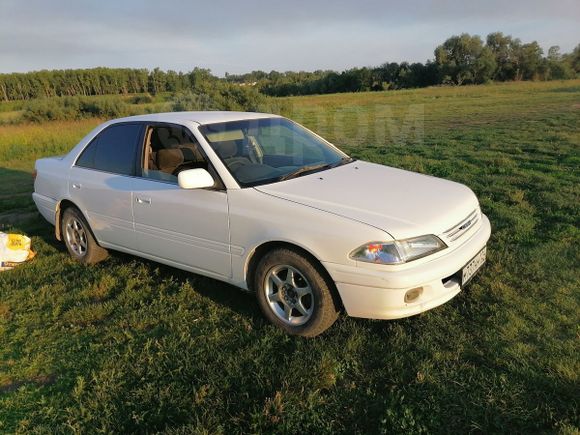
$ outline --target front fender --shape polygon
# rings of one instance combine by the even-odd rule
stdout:
[[[246,277],[248,266],[253,254],[260,246],[277,242],[296,246],[309,253],[320,262],[329,262],[353,266],[357,263],[349,258],[349,253],[363,244],[373,240],[393,240],[388,233],[369,225],[311,207],[263,193],[254,189],[228,190],[230,226],[230,237],[233,279],[238,285],[246,289]]]

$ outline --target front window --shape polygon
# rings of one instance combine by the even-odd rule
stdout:
[[[160,124],[147,127],[146,131],[143,161],[142,174],[144,178],[175,183],[177,184],[178,180],[177,176],[179,172],[188,169],[201,168],[208,169],[208,165],[200,150],[199,144],[183,126]]]
[[[352,161],[348,156],[299,125],[284,118],[264,118],[211,124],[200,126],[201,132],[241,186],[247,187],[279,181],[331,168]]]

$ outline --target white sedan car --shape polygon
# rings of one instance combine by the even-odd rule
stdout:
[[[97,127],[65,156],[37,160],[34,199],[40,213],[55,227],[56,237],[64,242],[71,255],[82,263],[94,263],[106,258],[107,249],[122,251],[216,279],[256,292],[260,307],[269,320],[291,334],[315,337],[333,324],[342,309],[350,316],[380,319],[394,319],[414,315],[443,304],[458,294],[484,263],[491,226],[472,190],[458,183],[354,159],[309,130],[285,118],[267,114],[231,112],[180,112],[138,116],[109,121]]]

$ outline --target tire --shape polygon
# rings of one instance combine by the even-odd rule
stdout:
[[[77,261],[84,264],[95,264],[106,259],[108,255],[107,251],[98,245],[86,220],[80,211],[74,207],[69,207],[62,213],[61,228],[64,242],[70,255]]]
[[[286,248],[280,248],[269,252],[258,262],[253,282],[260,308],[269,321],[289,334],[307,337],[314,337],[325,331],[337,320],[339,312],[337,300],[335,296],[333,283],[321,273],[320,266],[296,251]]]

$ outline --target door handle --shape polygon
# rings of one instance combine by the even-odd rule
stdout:
[[[81,188],[81,184],[77,183],[73,183],[72,185],[73,189],[79,189]]]
[[[149,198],[142,198],[136,197],[136,202],[139,204],[151,204],[151,199]]]

